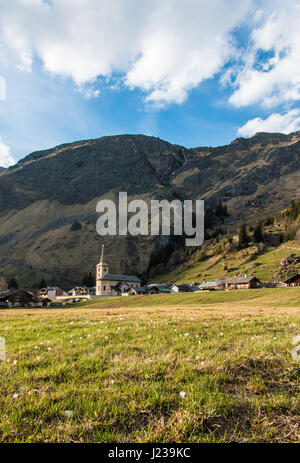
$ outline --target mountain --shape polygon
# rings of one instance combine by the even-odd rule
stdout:
[[[0,172],[0,275],[7,278],[14,276],[25,286],[35,283],[43,277],[51,284],[61,284],[67,287],[80,282],[83,275],[92,271],[99,258],[100,244],[105,243],[106,257],[110,264],[112,272],[132,272],[140,274],[147,268],[150,256],[157,246],[157,239],[150,237],[101,237],[96,234],[95,225],[97,218],[96,205],[99,200],[105,198],[117,201],[119,191],[128,191],[129,198],[156,199],[206,199],[206,207],[214,207],[221,201],[228,206],[230,217],[225,220],[228,230],[233,229],[242,221],[254,222],[258,216],[264,216],[275,213],[286,207],[293,198],[300,195],[300,131],[289,135],[260,133],[249,139],[240,138],[225,146],[188,149],[156,138],[142,135],[125,135],[106,137],[61,145],[51,149],[30,154],[13,166]]]

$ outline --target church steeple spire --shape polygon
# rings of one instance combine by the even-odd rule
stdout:
[[[101,249],[101,254],[100,261],[99,263],[103,264],[104,262],[104,245],[103,243]]]

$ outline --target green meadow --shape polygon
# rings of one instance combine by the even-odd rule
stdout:
[[[58,308],[0,310],[0,335],[6,340],[6,361],[0,361],[0,442],[300,442],[300,395],[299,384],[300,362],[292,357],[293,338],[300,335],[300,288],[281,289],[109,298]]]

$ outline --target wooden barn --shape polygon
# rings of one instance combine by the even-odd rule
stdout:
[[[243,277],[236,277],[225,279],[225,289],[228,290],[253,289],[257,288],[261,286],[261,282],[255,277],[250,277],[247,276]]]
[[[284,282],[287,286],[291,287],[296,286],[300,286],[300,274],[295,274]]]
[[[29,307],[34,307],[35,305],[35,298],[34,294],[28,291],[21,289],[17,289],[19,290],[10,291],[5,294],[0,295],[0,307],[5,308]]]

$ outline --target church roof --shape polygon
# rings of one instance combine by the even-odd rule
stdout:
[[[101,278],[97,279],[100,280],[105,280],[122,281],[137,282],[141,282],[141,281],[137,276],[131,275],[125,275],[111,274],[107,274]]]

